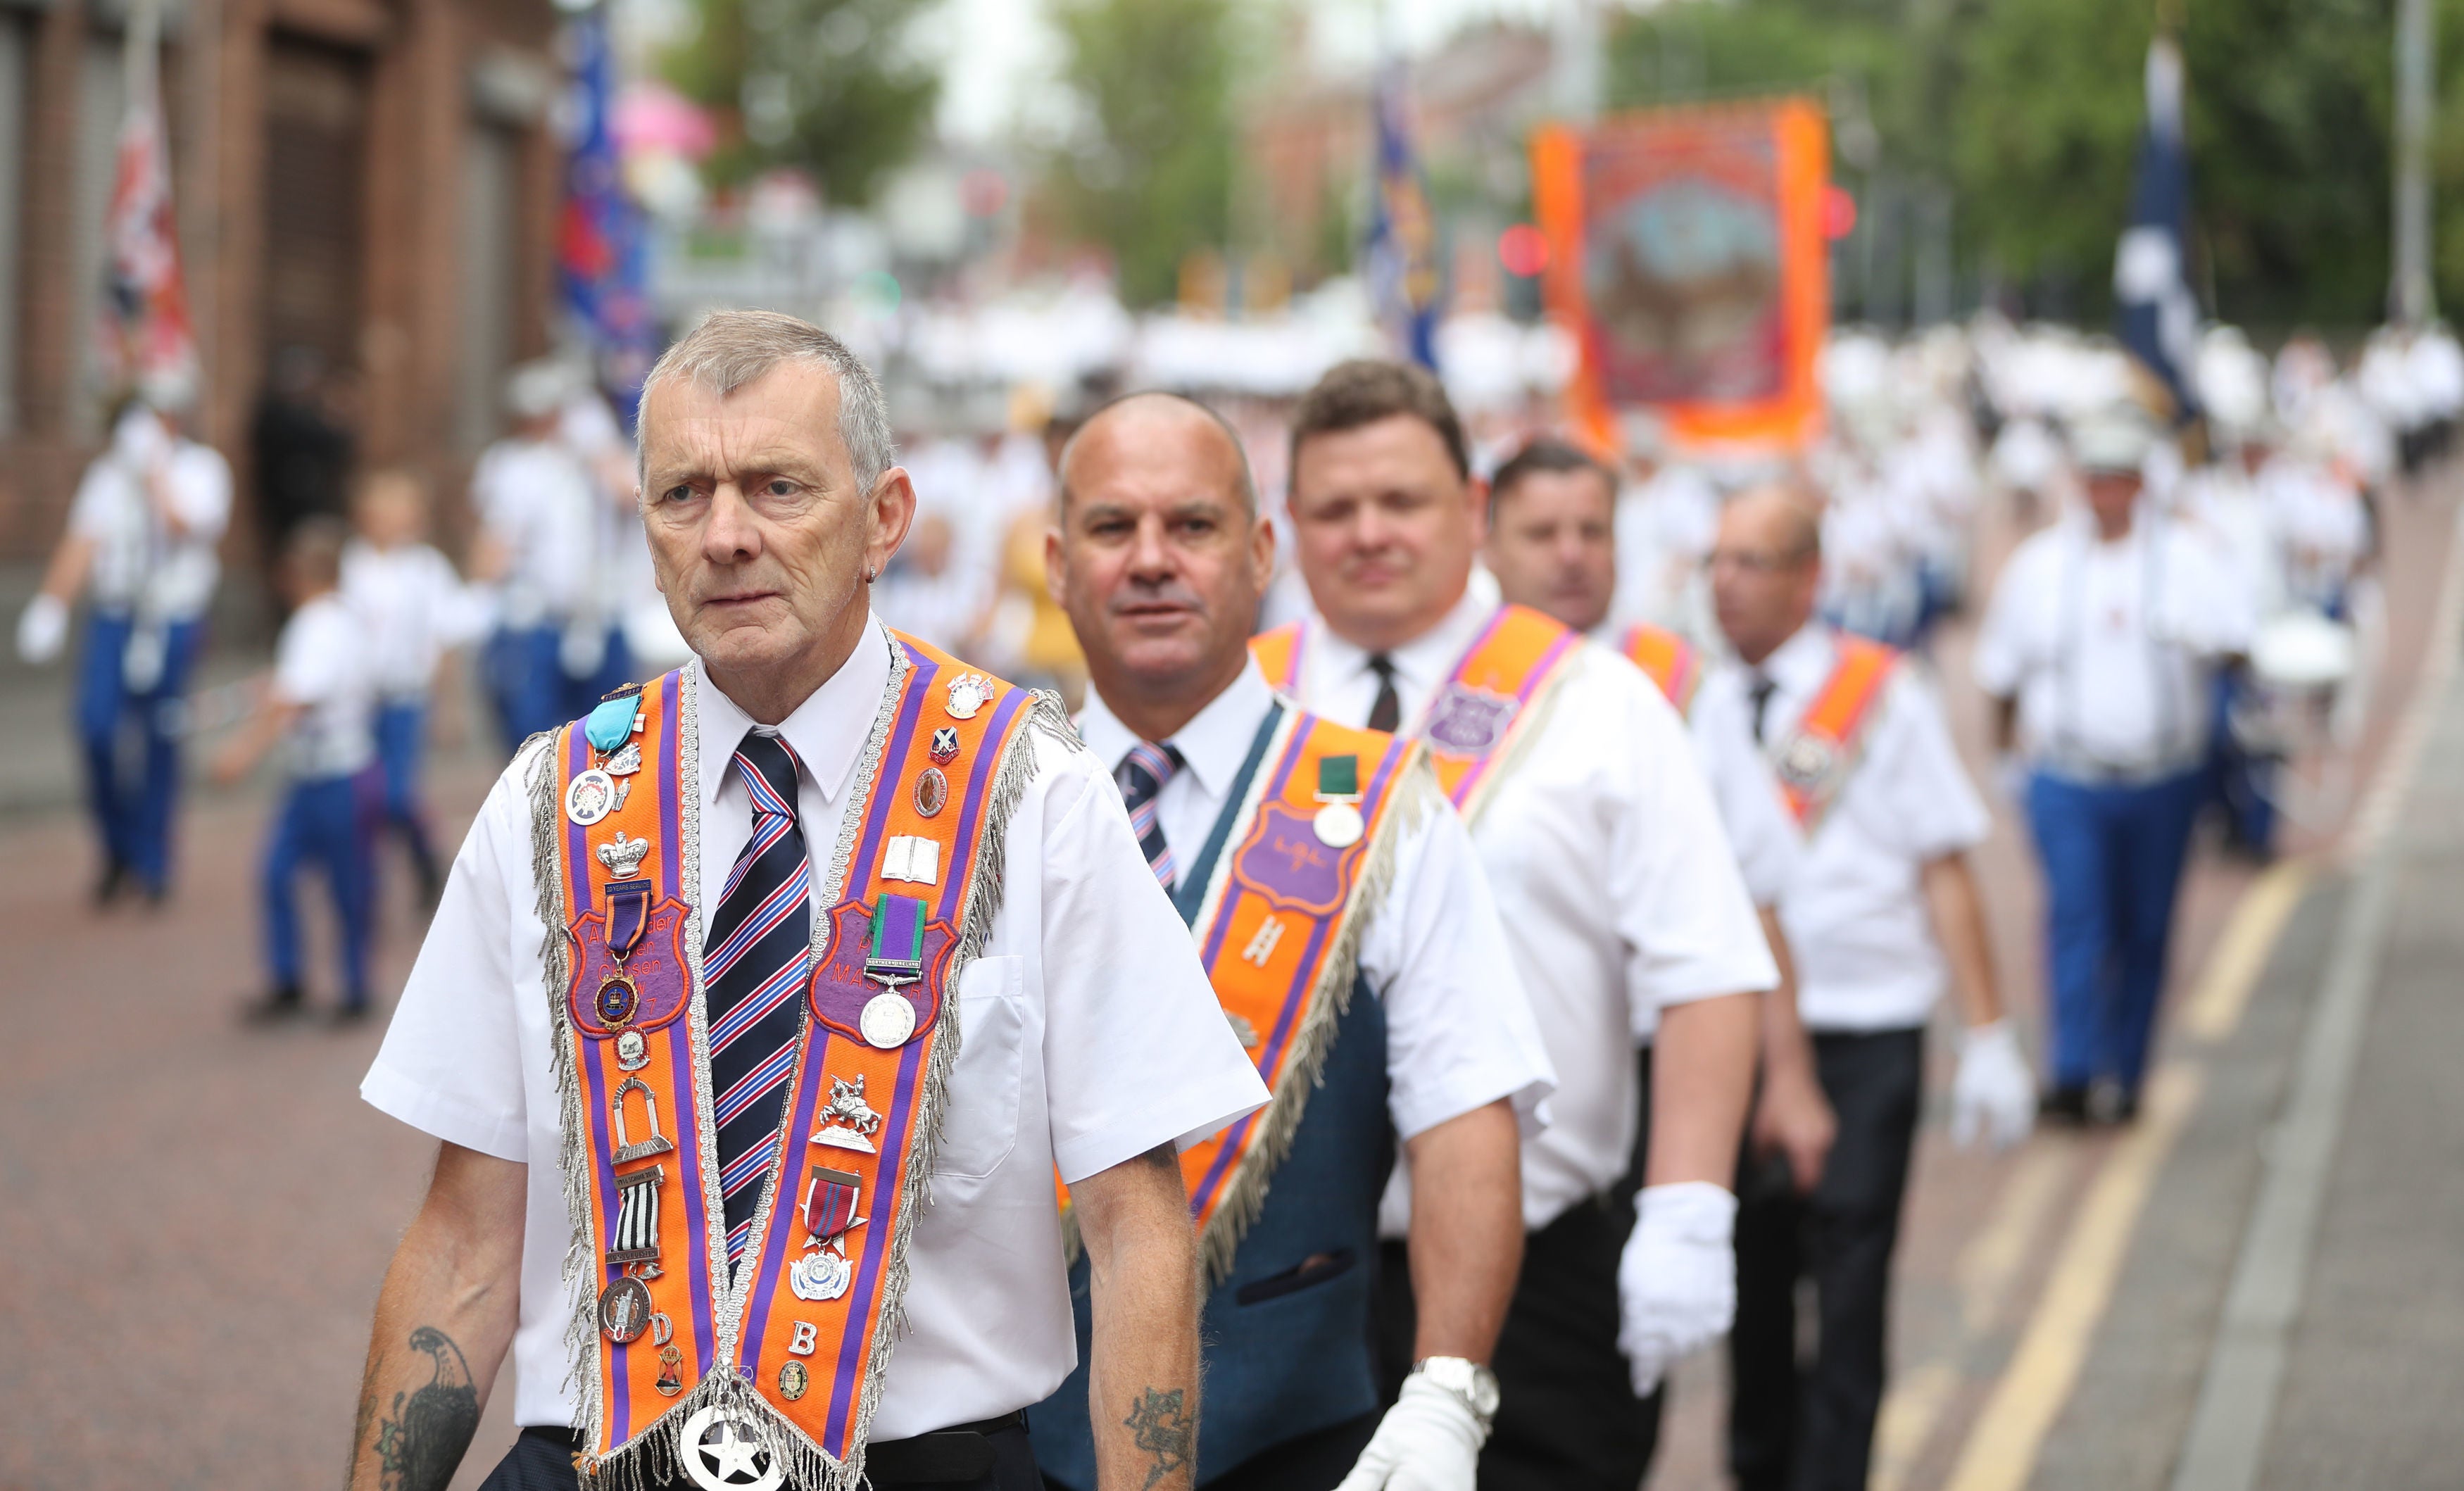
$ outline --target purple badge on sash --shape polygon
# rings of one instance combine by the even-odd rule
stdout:
[[[1316,833],[1310,816],[1279,801],[1263,803],[1257,820],[1234,861],[1234,877],[1281,907],[1319,917],[1338,910],[1345,892],[1344,862],[1358,846],[1339,851],[1325,844]]]
[[[574,973],[568,999],[568,1017],[583,1033],[598,1040],[611,1037],[620,1023],[649,1031],[671,1021],[685,1008],[687,994],[682,937],[686,908],[677,899],[665,899],[644,911],[642,903],[627,897],[615,909],[621,932],[630,932],[631,950],[620,964],[609,949],[608,917],[596,910],[576,920],[568,931],[570,958]],[[635,997],[628,1020],[603,1019],[599,1005],[601,991],[620,975],[632,985]]]
[[[884,992],[893,992],[913,1005],[916,1034],[930,1030],[938,1015],[943,983],[956,937],[946,922],[921,922],[920,903],[909,897],[886,896],[884,900],[902,904],[882,907],[886,924],[881,956],[874,952],[874,910],[850,898],[829,912],[829,935],[825,954],[813,972],[808,993],[814,1016],[841,1035],[869,1043],[861,1022],[865,1005]]]
[[[1519,707],[1517,699],[1450,682],[1432,708],[1425,735],[1431,743],[1455,755],[1485,756],[1503,738],[1507,725]]]

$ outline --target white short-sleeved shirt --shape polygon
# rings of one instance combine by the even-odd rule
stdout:
[[[1554,1075],[1479,863],[1458,816],[1441,801],[1419,824],[1399,830],[1391,889],[1362,937],[1359,965],[1387,1020],[1389,1109],[1397,1134],[1407,1140],[1451,1118],[1503,1099],[1511,1102],[1527,1132],[1537,1131],[1541,1102],[1554,1086]],[[1251,661],[1237,680],[1170,738],[1185,759],[1157,795],[1157,822],[1185,873],[1205,844],[1274,698],[1262,673]],[[1116,768],[1138,739],[1090,689],[1079,729],[1096,761]]]
[[[219,575],[218,544],[229,523],[233,488],[228,463],[212,448],[160,432],[116,435],[114,446],[87,467],[72,504],[68,527],[95,545],[90,582],[97,606],[112,613],[139,611],[166,622],[193,621],[207,609]],[[145,472],[160,461],[170,506],[187,531],[175,538],[155,510],[145,485]],[[141,412],[127,419],[153,419]]]
[[[561,442],[507,438],[488,448],[472,474],[472,501],[485,529],[508,552],[509,565],[501,580],[503,623],[516,628],[560,624],[591,611],[599,600],[603,516],[594,483],[582,462]]]
[[[1799,853],[1794,824],[1775,798],[1732,774],[1714,771],[1700,732],[1691,732],[1695,748],[1747,889],[1757,907],[1773,908]],[[1589,633],[1593,641],[1622,657],[1627,628],[1609,622]],[[1701,696],[1699,687],[1691,708],[1699,711]],[[1708,667],[1707,649],[1698,649],[1698,653]]]
[[[1470,829],[1558,1078],[1548,1127],[1523,1146],[1526,1226],[1536,1228],[1620,1179],[1630,1167],[1639,1113],[1635,1045],[1655,1034],[1661,1006],[1775,986],[1777,972],[1683,725],[1642,671],[1609,649],[1584,642],[1567,667],[1538,736],[1493,789]],[[1500,603],[1494,579],[1477,571],[1463,600],[1427,633],[1391,653],[1404,721],[1416,721]],[[1364,725],[1379,689],[1365,653],[1312,616],[1307,623],[1300,702],[1336,721]]]
[[[285,767],[295,778],[318,778],[351,775],[365,767],[373,757],[372,713],[375,696],[367,666],[368,637],[360,620],[338,592],[326,592],[302,605],[285,622],[277,641],[273,691],[278,701],[303,710],[284,744]]]
[[[1074,1183],[1167,1143],[1191,1144],[1265,1105],[1267,1094],[1212,996],[1185,929],[1145,865],[1111,780],[1090,755],[1031,725],[1019,747],[1033,754],[1034,773],[1007,826],[1002,900],[982,955],[962,973],[957,992],[963,1041],[951,1076],[931,1208],[918,1217],[909,1257],[908,1327],[888,1366],[873,1437],[885,1441],[1005,1414],[1047,1397],[1076,1362],[1054,1175]],[[517,1423],[561,1425],[570,1420],[561,1261],[569,1232],[559,1170],[560,1136],[532,862],[524,756],[498,780],[466,841],[363,1095],[374,1106],[439,1138],[530,1166],[516,1359]],[[890,637],[876,623],[845,666],[777,729],[801,758],[799,814],[820,884],[891,667]],[[712,907],[751,829],[751,802],[731,756],[753,721],[704,678],[697,691],[703,808],[699,897]]]
[[[2204,755],[2209,724],[2208,682],[2215,660],[2247,649],[2254,624],[2249,595],[2204,540],[2182,525],[2158,518],[2143,509],[2130,534],[2118,543],[2099,542],[2084,514],[2073,514],[2022,542],[1999,579],[1975,648],[1973,676],[1989,695],[2017,698],[2022,746],[2040,768],[2079,779],[2146,778],[2190,769]]]
[[[483,595],[465,585],[448,559],[429,544],[409,543],[384,550],[356,539],[344,551],[341,572],[342,596],[361,620],[368,645],[367,670],[381,698],[387,701],[424,700],[439,659],[448,650],[474,640],[486,631],[492,613]]]
[[[1796,967],[1800,1015],[1809,1030],[1859,1032],[1922,1026],[1946,986],[1947,976],[1919,876],[1925,864],[1981,844],[1991,830],[1990,817],[1961,764],[1937,695],[1910,659],[1900,662],[1864,726],[1856,767],[1809,841],[1786,811],[1765,750],[1752,736],[1751,685],[1758,670],[1774,684],[1765,713],[1765,742],[1779,742],[1817,697],[1837,664],[1837,644],[1830,629],[1815,624],[1800,630],[1755,669],[1731,662],[1705,680],[1691,722],[1723,799],[1754,795],[1777,812],[1799,844],[1775,901]]]

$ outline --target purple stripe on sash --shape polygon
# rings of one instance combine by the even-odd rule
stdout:
[[[680,825],[681,773],[680,768],[680,672],[671,670],[659,681],[661,744],[657,756],[655,789],[658,793],[662,891],[665,896],[689,903],[699,896],[698,886],[689,899],[682,890],[682,843]]]
[[[935,663],[909,648],[913,666],[877,769],[863,833],[846,869],[842,897],[869,885],[896,782],[902,779],[905,759],[913,742],[924,699],[937,670]],[[791,1105],[792,1123],[781,1129],[781,1144],[787,1154],[781,1169],[779,1196],[793,1197],[807,1160],[800,1135],[807,1133],[826,1066],[827,1033],[809,1019]],[[791,1238],[792,1205],[773,1204],[771,1232],[763,1241],[759,1273],[748,1297],[745,1327],[739,1342],[739,1362],[745,1369],[758,1369],[759,1349]],[[894,1173],[890,1151],[885,1144],[879,1174]]]
[[[674,1101],[680,1112],[675,1125],[680,1138],[679,1142],[681,1175],[690,1224],[689,1245],[686,1250],[693,1302],[696,1373],[708,1370],[714,1352],[713,1325],[709,1311],[698,1306],[711,1298],[707,1236],[707,1211],[700,1173],[700,1117],[694,1107],[696,1101],[689,1033],[683,1027],[670,1026],[670,1044]]]
[[[884,1140],[879,1175],[901,1172],[913,1135],[913,1120],[926,1042],[918,1040],[903,1047],[894,1104],[888,1126],[897,1131]],[[849,1436],[849,1419],[858,1394],[854,1391],[856,1370],[869,1346],[869,1329],[850,1329],[845,1335],[831,1390],[832,1405],[825,1426],[825,1447],[835,1458],[843,1455]],[[869,1239],[849,1301],[849,1321],[870,1320],[890,1247],[889,1238]],[[879,1215],[883,1208],[877,1195],[874,1212]]]
[[[1297,767],[1318,722],[1314,717],[1304,714],[1297,719],[1271,774],[1259,804],[1281,800],[1291,774]],[[1238,899],[1238,888],[1227,888],[1225,898],[1199,952],[1202,968],[1213,969],[1233,918],[1229,914]],[[1228,845],[1225,853],[1237,856],[1243,844],[1237,842]]]
[[[599,1237],[590,1239],[594,1255],[605,1258],[601,1239],[613,1236],[620,1197],[614,1183],[608,1134],[608,1114],[601,1061],[602,1049],[597,1042],[584,1041],[577,1063],[582,1068],[590,1126],[592,1160],[595,1176],[593,1188],[598,1203]],[[610,1446],[623,1444],[631,1435],[621,1350],[611,1370],[616,1395],[616,1412],[611,1423]],[[603,1287],[623,1274],[623,1266],[601,1263],[600,1268]]]
[[[1580,639],[1576,632],[1564,631],[1526,674],[1515,695],[1517,706],[1514,717],[1508,720],[1507,728],[1510,733],[1543,682],[1549,678],[1565,653]],[[1460,808],[1466,801],[1498,760],[1502,753],[1492,747],[1458,782],[1449,799]],[[1448,681],[1459,679],[1464,666],[1501,623],[1506,613],[1502,607],[1481,637],[1458,663]]]
[[[957,899],[964,893],[979,834],[982,822],[991,776],[996,768],[1005,735],[1012,721],[1033,695],[1025,689],[1012,689],[1003,696],[980,740],[975,761],[970,764],[967,793],[962,807],[962,816],[956,826],[953,848],[935,910],[935,919],[954,924],[960,910]]]

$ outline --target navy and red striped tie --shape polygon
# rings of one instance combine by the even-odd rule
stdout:
[[[753,803],[751,836],[736,862],[707,929],[704,968],[719,1163],[731,1263],[744,1252],[777,1146],[785,1100],[797,1057],[810,944],[810,861],[798,819],[798,758],[782,738],[748,731],[734,758]]]
[[[1141,741],[1125,756],[1115,774],[1134,831],[1153,872],[1168,893],[1176,888],[1177,866],[1158,822],[1156,800],[1164,784],[1184,762],[1177,746]]]

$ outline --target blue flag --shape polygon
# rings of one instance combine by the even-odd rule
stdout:
[[[620,151],[612,126],[617,70],[604,5],[568,21],[573,66],[562,212],[558,248],[559,276],[566,311],[591,356],[599,379],[629,430],[641,384],[656,351],[656,331],[649,303],[647,240],[641,211],[625,190]]]
[[[1435,336],[1445,286],[1438,250],[1438,235],[1414,137],[1404,68],[1398,61],[1383,70],[1375,93],[1377,167],[1367,252],[1370,290],[1377,316],[1399,350],[1423,366],[1436,367]]]
[[[2176,421],[2187,422],[2199,412],[2191,381],[2201,313],[2188,278],[2189,168],[2184,128],[2184,72],[2180,51],[2169,36],[2159,34],[2150,45],[2145,70],[2146,120],[2141,140],[2130,221],[2120,240],[2116,257],[2117,335],[2129,352],[2172,393]]]

